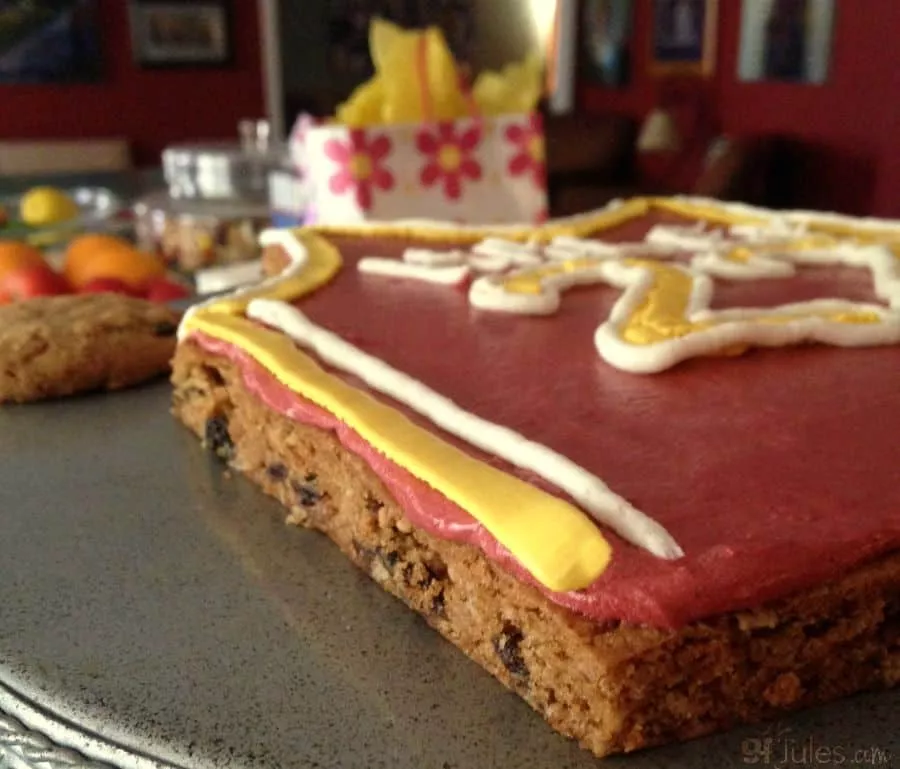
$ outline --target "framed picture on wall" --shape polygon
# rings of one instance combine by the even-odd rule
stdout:
[[[613,88],[625,86],[630,76],[631,41],[634,7],[633,0],[583,0],[579,27],[581,75],[586,82]]]
[[[88,82],[99,80],[103,70],[96,0],[9,0],[0,4],[0,83],[30,84]]]
[[[759,81],[766,80],[813,84],[824,83],[828,75],[835,11],[835,0],[743,0],[738,75],[741,81]]]
[[[231,11],[229,0],[131,0],[129,7],[133,53],[137,63],[146,67],[219,66],[228,64],[232,60]]]
[[[714,71],[716,51],[717,11],[717,0],[652,0],[652,21],[650,71],[655,74],[672,74],[709,76]]]

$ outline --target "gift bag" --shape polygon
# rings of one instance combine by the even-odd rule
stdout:
[[[341,223],[406,218],[429,218],[465,223],[486,223],[541,222],[546,218],[547,202],[543,128],[539,114],[482,118],[474,117],[455,121],[366,128],[325,125],[308,129],[301,140],[302,171],[308,181],[311,203],[308,210],[318,223]]]
[[[357,90],[332,121],[320,123],[301,117],[291,137],[292,153],[309,186],[308,216],[323,224],[355,223],[374,220],[431,219],[477,224],[542,222],[547,216],[547,193],[543,127],[540,115],[535,111],[513,112],[509,109],[536,103],[521,81],[533,73],[522,65],[503,73],[486,73],[470,90],[456,73],[456,67],[438,30],[405,31],[377,21],[371,44],[377,75]]]

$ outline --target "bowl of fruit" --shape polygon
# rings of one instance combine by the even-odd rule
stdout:
[[[79,187],[67,190],[46,186],[30,188],[24,195],[0,197],[0,239],[21,241],[40,247],[59,245],[79,233],[89,231],[124,232],[132,226],[128,210],[119,197],[110,190],[97,187]]]
[[[164,264],[157,256],[140,250],[124,238],[102,233],[76,235],[57,259],[51,260],[32,244],[22,241],[0,240],[0,304],[25,300],[36,297],[78,293],[114,292],[161,302],[171,302],[190,297],[191,291],[187,284],[169,274]]]

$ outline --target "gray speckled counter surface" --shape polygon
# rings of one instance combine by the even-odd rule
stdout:
[[[123,393],[0,410],[0,766],[83,766],[88,758],[124,767],[343,767],[407,769],[570,768],[600,766],[600,762],[551,731],[538,716],[357,570],[323,536],[283,526],[281,509],[239,477],[230,477],[168,413],[169,386],[160,384]],[[856,766],[900,767],[900,691],[859,697],[772,724],[602,762],[627,769],[823,765],[801,752],[813,746]],[[79,752],[59,752],[60,743]]]

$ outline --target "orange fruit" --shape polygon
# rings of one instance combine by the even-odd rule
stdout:
[[[72,240],[66,252],[63,270],[65,276],[72,286],[78,289],[96,279],[107,278],[117,279],[135,288],[140,288],[150,279],[165,274],[165,267],[161,260],[151,254],[140,251],[127,241],[113,236],[97,234],[82,235]]]
[[[14,270],[26,267],[46,266],[41,252],[32,246],[16,241],[0,241],[0,276]]]
[[[67,279],[71,282],[78,278],[80,272],[86,264],[90,262],[96,254],[106,252],[115,251],[124,253],[134,251],[134,246],[127,240],[110,235],[98,234],[85,234],[73,238],[66,249],[63,267],[63,271]]]

